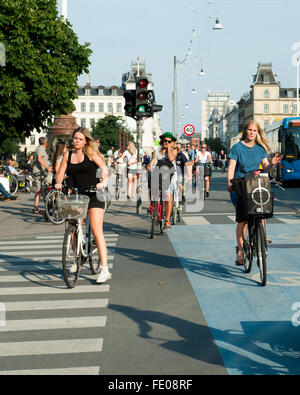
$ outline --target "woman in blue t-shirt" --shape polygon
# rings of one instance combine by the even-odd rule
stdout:
[[[228,156],[229,157],[228,176],[228,190],[230,193],[232,202],[236,210],[236,216],[237,228],[236,232],[237,242],[237,256],[236,265],[245,265],[243,249],[243,240],[246,234],[247,226],[247,219],[243,217],[240,207],[239,200],[236,194],[232,189],[231,179],[244,177],[248,172],[258,170],[261,164],[264,172],[268,172],[282,160],[282,156],[276,154],[269,163],[267,152],[271,151],[269,144],[264,132],[255,120],[251,120],[245,125],[241,139],[241,141],[233,146]]]

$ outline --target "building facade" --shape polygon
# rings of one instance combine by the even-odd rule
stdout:
[[[216,129],[215,125],[211,125],[212,121],[215,123],[216,118],[215,116],[216,112],[220,118],[225,112],[227,107],[236,104],[236,100],[230,99],[230,91],[216,92],[209,90],[208,94],[206,99],[202,100],[202,128],[201,126],[202,134],[202,140],[206,139],[204,138],[216,137]]]
[[[257,120],[263,129],[265,129],[277,119],[282,117],[295,116],[297,111],[296,99],[297,95],[297,90],[294,88],[282,88],[277,75],[273,72],[272,63],[258,63],[257,73],[253,77],[253,82],[251,86],[251,91],[243,95],[238,103],[239,107],[239,129],[242,130],[244,124],[253,118]]]

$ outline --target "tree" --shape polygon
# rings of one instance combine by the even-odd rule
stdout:
[[[6,138],[3,140],[1,140],[0,145],[0,158],[3,157],[1,158],[8,156],[8,155],[11,156],[11,154],[15,154],[19,152],[19,146],[18,142],[13,139]]]
[[[101,148],[101,152],[106,153],[113,146],[116,150],[119,146],[119,126],[117,122],[120,118],[112,115],[108,115],[104,118],[100,119],[94,127],[92,131],[92,135],[94,139],[100,138]],[[128,139],[132,140],[132,136],[130,134]]]
[[[219,154],[221,150],[225,150],[223,151],[227,152],[226,147],[222,142],[220,138],[218,137],[214,138],[205,138],[205,141],[206,145],[210,147],[212,153],[214,151],[218,153]]]
[[[80,74],[88,71],[90,51],[89,44],[80,45],[77,37],[68,21],[64,22],[58,15],[56,0],[0,0],[0,41],[6,45],[6,66],[0,68],[0,138],[11,137],[20,140],[26,136],[34,129],[40,131],[45,129],[45,124],[56,116],[67,113],[74,107],[72,100],[77,97],[77,79]]]

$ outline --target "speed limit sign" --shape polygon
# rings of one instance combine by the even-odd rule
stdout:
[[[192,136],[195,132],[195,127],[193,125],[189,124],[187,124],[184,128],[184,134],[188,136]]]

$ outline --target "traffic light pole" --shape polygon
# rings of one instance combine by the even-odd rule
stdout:
[[[137,200],[137,205],[136,209],[137,214],[141,214],[142,205],[141,192],[141,176],[142,176],[141,172],[142,168],[141,159],[141,147],[142,133],[143,125],[144,121],[142,116],[138,116],[137,119],[137,166],[138,170],[137,187],[137,194],[136,192]]]

